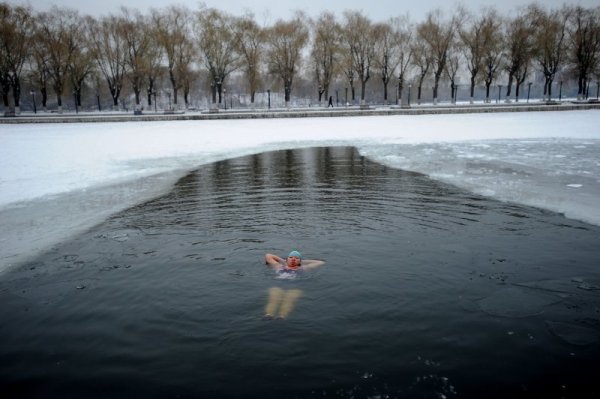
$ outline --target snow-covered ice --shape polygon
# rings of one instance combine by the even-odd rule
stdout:
[[[483,195],[563,213],[568,216],[600,226],[600,111],[587,111],[401,116],[380,116],[337,118],[262,119],[199,121],[6,125],[0,127],[0,271],[98,223],[113,213],[150,198],[169,189],[178,177],[200,165],[228,158],[273,150],[317,146],[356,146],[361,154],[388,166],[419,172]]]

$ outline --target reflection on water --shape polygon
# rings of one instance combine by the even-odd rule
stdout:
[[[419,175],[385,167],[358,155],[353,148],[316,148],[266,153],[207,165],[181,179],[169,194],[120,213],[75,240],[65,243],[20,269],[4,275],[0,285],[0,384],[11,397],[243,397],[422,397],[426,398],[535,397],[574,397],[598,394],[594,378],[599,351],[600,317],[600,273],[597,268],[600,251],[600,229],[547,212],[478,197]],[[262,263],[265,252],[284,255],[294,247],[307,257],[325,259],[326,265],[293,279],[280,279]],[[286,293],[299,293],[286,320],[262,318],[270,298],[281,307]]]

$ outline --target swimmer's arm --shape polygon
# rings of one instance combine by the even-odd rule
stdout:
[[[305,269],[311,269],[316,268],[324,264],[325,262],[326,261],[318,260],[311,260],[307,259],[302,261],[302,268]]]
[[[285,265],[285,260],[278,256],[268,253],[265,256],[265,263],[270,266],[277,267],[283,265]]]

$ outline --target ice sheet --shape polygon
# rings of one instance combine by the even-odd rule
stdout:
[[[484,195],[562,212],[567,216],[600,225],[600,128],[600,111],[578,111],[456,115],[382,116],[339,118],[263,119],[200,121],[19,125],[0,125],[0,271],[99,222],[112,213],[150,198],[168,189],[181,174],[200,165],[228,158],[271,150],[314,146],[351,145],[370,158],[393,167],[417,171]]]

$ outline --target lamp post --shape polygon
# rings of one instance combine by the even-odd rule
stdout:
[[[528,82],[528,90],[527,99],[527,103],[529,103],[530,95],[530,93],[532,82]]]
[[[227,110],[227,106],[226,93],[227,92],[225,88],[223,90],[223,95],[224,109]]]
[[[269,89],[267,90],[268,94],[268,108],[270,111],[271,105],[271,89]]]
[[[98,91],[96,94],[97,102],[98,110],[100,113],[101,109],[100,98]]]
[[[347,107],[348,105],[348,87],[345,87],[345,101]]]
[[[170,112],[171,108],[171,93],[172,92],[168,91],[166,93],[168,97],[169,103],[169,107],[168,109]]]
[[[598,81],[597,84],[597,98],[595,99],[599,100],[600,90],[600,81]]]
[[[339,105],[339,95],[337,87],[336,89],[336,107],[340,106]]]
[[[33,106],[34,114],[37,114],[37,111],[35,97],[35,92],[32,90],[31,89],[30,94],[32,97]]]
[[[408,87],[408,100],[407,104],[409,108],[411,105],[411,92],[412,84],[409,84]]]

